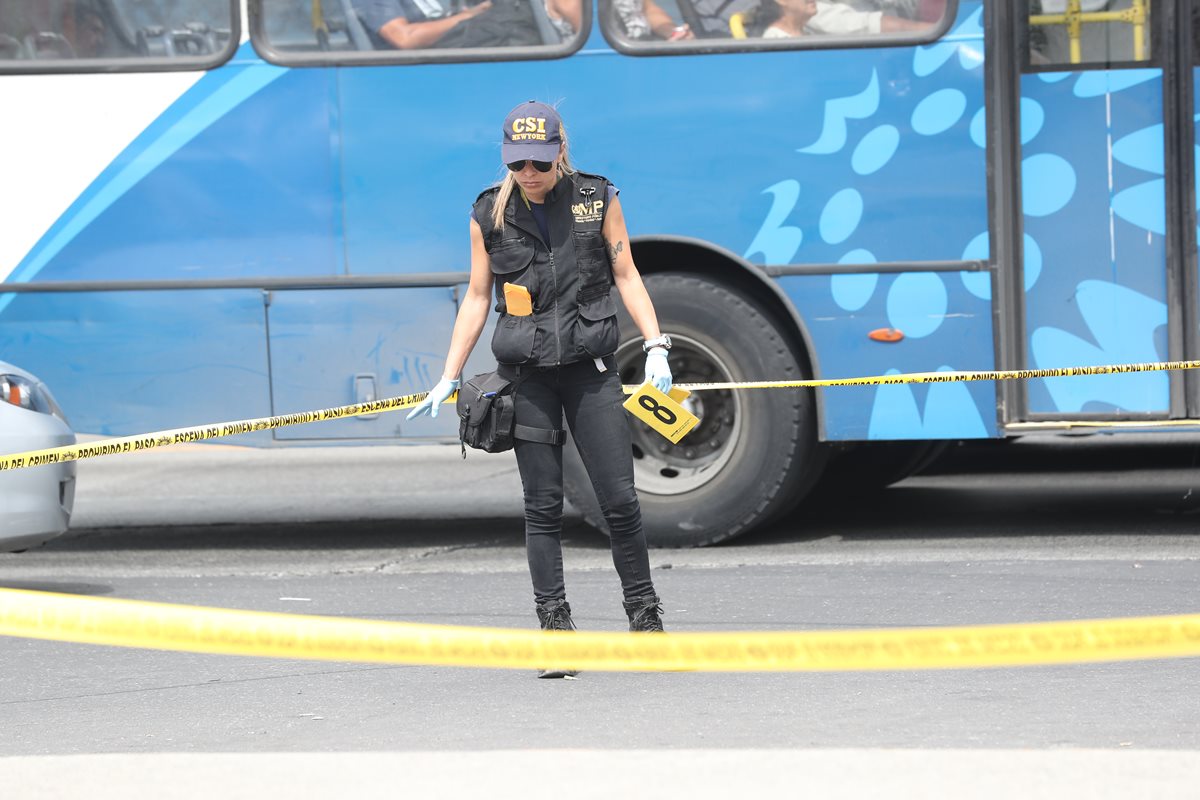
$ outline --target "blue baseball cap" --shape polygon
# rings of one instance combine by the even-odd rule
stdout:
[[[555,109],[545,104],[531,100],[516,106],[507,116],[504,123],[502,145],[502,160],[505,164],[524,160],[553,161],[558,155],[562,140],[561,120]]]

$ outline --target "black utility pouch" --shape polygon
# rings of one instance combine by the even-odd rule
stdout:
[[[475,376],[464,383],[459,390],[456,405],[459,421],[459,434],[465,458],[465,448],[469,447],[491,453],[503,452],[512,449],[515,417],[513,393],[518,383],[515,379],[501,376],[498,372],[490,372]]]
[[[513,448],[515,439],[560,446],[565,443],[565,431],[560,429],[541,429],[515,423],[515,393],[523,379],[517,368],[500,366],[498,371],[477,375],[464,383],[458,393],[456,407],[460,422],[459,433],[464,459],[467,446],[490,453],[504,452]]]

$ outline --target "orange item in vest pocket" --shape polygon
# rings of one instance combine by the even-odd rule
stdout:
[[[514,316],[528,316],[533,313],[531,296],[529,290],[523,286],[506,282],[503,286],[507,313]]]

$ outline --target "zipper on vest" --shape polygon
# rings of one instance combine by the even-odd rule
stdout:
[[[556,343],[556,357],[555,366],[561,366],[561,355],[562,351],[561,344],[560,327],[558,311],[559,297],[557,278],[557,269],[552,249],[547,245],[552,272],[554,288],[554,302],[553,306],[554,322],[554,327]]]

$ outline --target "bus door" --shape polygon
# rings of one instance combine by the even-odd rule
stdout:
[[[1014,314],[1005,321],[1013,365],[1042,368],[1196,358],[1194,295],[1196,251],[1192,81],[1188,37],[1179,33],[1181,19],[1190,21],[1193,0],[1018,0],[1010,29],[1015,43],[1012,143],[1015,200],[1011,242],[1019,264],[1008,283]],[[1187,390],[1193,379],[1180,373],[1149,373],[1029,380],[1014,388],[1007,421],[1021,426],[1055,425],[1065,420],[1174,418],[1196,413]]]

